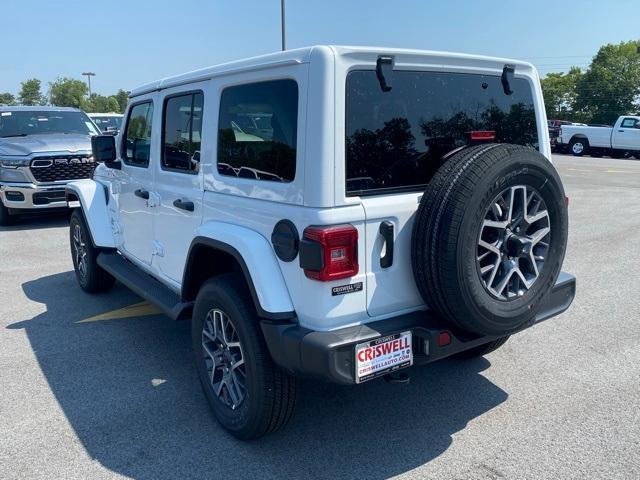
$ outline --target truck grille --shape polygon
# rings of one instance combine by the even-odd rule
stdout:
[[[70,155],[68,156],[42,157],[34,158],[31,163],[30,170],[36,181],[41,182],[50,182],[88,178],[92,178],[95,169],[97,165],[90,155]]]

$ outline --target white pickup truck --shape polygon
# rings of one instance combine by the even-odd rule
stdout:
[[[560,129],[559,145],[561,149],[570,151],[574,156],[582,156],[588,154],[595,156],[609,155],[614,158],[621,158],[632,155],[640,159],[640,116],[623,115],[619,117],[613,127],[584,126],[574,125],[565,125]]]

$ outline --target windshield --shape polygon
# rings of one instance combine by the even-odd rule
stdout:
[[[120,127],[122,121],[122,117],[112,116],[93,116],[91,117],[94,122],[103,132],[110,128],[118,130]]]
[[[22,136],[40,134],[65,133],[76,133],[90,135],[97,135],[99,133],[89,118],[85,113],[78,111],[39,111],[31,110],[29,111],[4,111],[0,112],[0,137]]]

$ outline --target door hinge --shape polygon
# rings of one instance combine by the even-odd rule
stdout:
[[[157,240],[154,240],[153,243],[152,256],[164,257],[164,248],[162,244],[162,243]]]

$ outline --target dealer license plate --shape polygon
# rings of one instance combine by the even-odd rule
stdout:
[[[412,343],[412,336],[410,331],[383,337],[356,345],[355,352],[356,378],[356,383],[360,383],[374,378],[412,365],[413,364]]]

